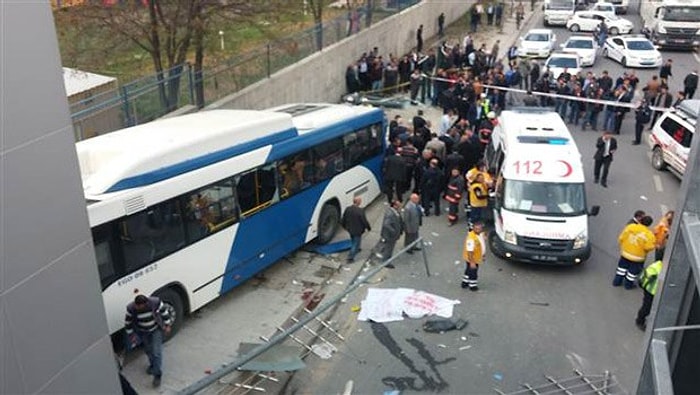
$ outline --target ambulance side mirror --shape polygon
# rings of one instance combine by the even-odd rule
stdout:
[[[600,206],[596,205],[595,205],[593,206],[592,206],[588,214],[590,216],[596,216],[598,215],[600,210]]]

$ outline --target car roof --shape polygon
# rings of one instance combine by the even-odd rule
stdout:
[[[530,29],[525,35],[533,33],[536,34],[553,34],[553,30],[551,29]]]
[[[558,57],[578,58],[579,56],[578,54],[571,52],[553,52],[550,56],[549,58]]]

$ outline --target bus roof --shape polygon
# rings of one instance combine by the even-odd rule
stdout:
[[[547,109],[525,108],[517,108],[509,111],[503,111],[499,117],[499,133],[493,134],[496,141],[503,138],[503,145],[506,152],[503,174],[506,179],[529,180],[543,182],[556,182],[579,183],[584,182],[584,174],[579,151],[573,138],[561,117],[555,112]]]
[[[151,122],[102,135],[76,143],[85,196],[93,196],[150,184],[217,162],[262,146],[293,137],[297,135],[290,114],[267,111],[237,110],[210,110]]]
[[[364,106],[357,106],[345,104],[307,103],[295,103],[272,108],[267,110],[289,114],[293,116],[293,122],[300,134],[316,129],[332,125],[347,119],[375,112],[381,112],[379,108]]]

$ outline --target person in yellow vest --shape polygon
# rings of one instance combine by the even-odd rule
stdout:
[[[654,228],[653,231],[655,237],[656,243],[655,255],[654,260],[661,260],[663,257],[665,251],[665,247],[668,239],[669,233],[669,229],[673,221],[674,213],[675,211],[671,210],[666,212],[658,223]]]
[[[468,185],[475,181],[477,174],[482,174],[484,178],[484,182],[488,188],[491,188],[493,184],[492,178],[487,169],[486,163],[482,160],[479,160],[476,165],[467,172],[465,177]]]
[[[646,319],[649,314],[650,313],[654,297],[657,291],[659,277],[663,267],[662,260],[656,260],[644,270],[640,279],[640,286],[644,293],[642,305],[639,310],[636,318],[635,323],[642,331],[646,330]]]
[[[635,282],[638,274],[642,271],[647,254],[655,248],[656,244],[656,240],[654,235],[648,227],[652,224],[653,220],[650,216],[644,216],[639,223],[628,224],[620,234],[618,240],[620,247],[621,255],[619,259],[615,276],[612,283],[613,286],[620,286],[624,283],[626,289],[632,289],[636,286]]]
[[[483,212],[488,207],[488,188],[484,180],[484,176],[482,173],[478,173],[473,182],[470,183],[469,190],[469,202],[470,206],[469,217],[469,221],[473,224],[482,220]]]
[[[483,224],[480,220],[473,224],[472,230],[468,234],[465,239],[463,250],[463,258],[466,263],[466,267],[461,285],[462,288],[469,288],[470,291],[478,291],[478,271],[479,265],[483,263],[486,250],[483,229]]]

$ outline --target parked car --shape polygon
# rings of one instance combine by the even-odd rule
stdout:
[[[555,52],[545,62],[545,70],[549,69],[553,81],[556,81],[561,74],[566,71],[572,75],[575,75],[581,72],[581,61],[579,55],[575,53]]]
[[[677,108],[663,113],[652,127],[652,131],[649,137],[649,144],[652,151],[652,157],[651,162],[653,167],[658,170],[669,169],[681,179],[685,172],[693,136],[700,113],[700,100],[684,100]]]
[[[616,11],[615,7],[612,3],[608,2],[597,2],[599,3],[592,4],[588,11],[593,11],[604,15],[609,17],[613,17],[616,15]]]
[[[595,31],[598,25],[604,21],[608,28],[609,35],[627,34],[633,31],[634,26],[632,22],[624,18],[621,18],[615,15],[610,16],[594,11],[579,11],[574,14],[567,22],[566,28],[573,32],[586,31]]]
[[[662,55],[650,41],[642,35],[630,36],[609,37],[604,44],[603,52],[603,56],[614,60],[626,67],[655,68],[660,67],[662,63]]]
[[[528,31],[526,35],[520,37],[520,44],[518,51],[519,56],[524,57],[526,56],[533,57],[545,58],[549,56],[555,47],[556,36],[551,29],[533,29]]]
[[[568,53],[576,53],[581,59],[581,66],[594,66],[598,49],[597,42],[590,36],[575,35],[569,37],[569,39],[564,43],[560,45],[562,51]]]

